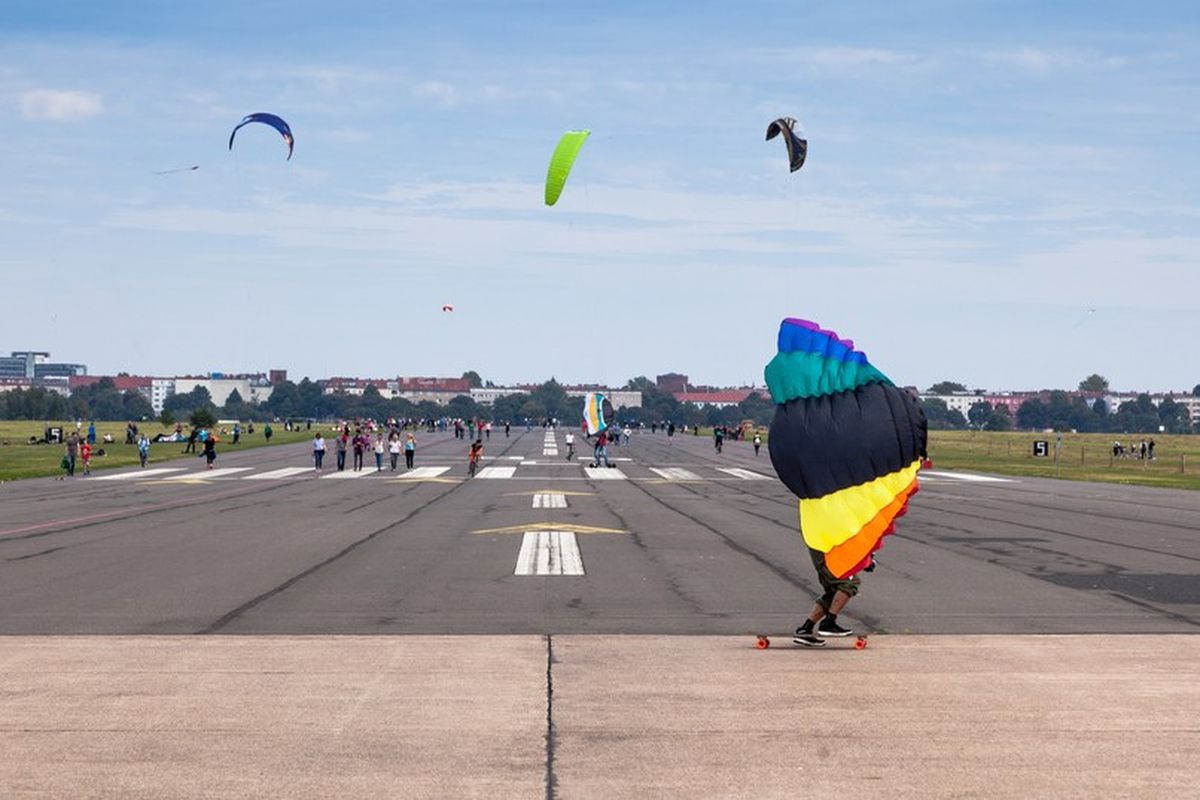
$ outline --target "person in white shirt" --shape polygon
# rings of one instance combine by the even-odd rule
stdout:
[[[388,449],[390,456],[390,467],[393,472],[397,469],[399,456],[401,451],[401,442],[398,434],[394,432],[389,437]]]
[[[568,432],[565,436],[565,441],[567,448],[566,460],[572,460],[574,455],[574,448],[575,438],[573,433]]]
[[[319,471],[322,470],[323,459],[326,449],[325,441],[319,431],[315,436],[312,445],[313,456],[315,465],[315,470]]]
[[[385,444],[382,433],[376,433],[373,445],[373,452],[375,456],[377,471],[382,471],[383,461],[383,457],[385,450]]]

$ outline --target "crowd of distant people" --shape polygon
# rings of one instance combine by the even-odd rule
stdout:
[[[1117,458],[1131,458],[1141,460],[1155,460],[1155,442],[1153,438],[1143,439],[1137,444],[1130,442],[1128,446],[1119,441],[1114,441],[1112,448],[1112,457]]]
[[[317,429],[310,444],[314,471],[324,471],[326,452],[333,451],[335,471],[363,471],[370,455],[376,471],[401,469],[401,456],[405,470],[414,469],[417,445],[417,432],[453,432],[455,438],[469,443],[468,458],[471,468],[481,460],[485,441],[501,429],[506,438],[511,437],[512,422],[444,417],[433,419],[390,418],[383,422],[368,418],[337,422],[325,432]],[[178,422],[171,433],[158,432],[152,439],[133,421],[126,424],[125,444],[136,445],[140,466],[148,466],[152,445],[183,443],[182,453],[204,457],[207,469],[214,469],[218,444],[228,440],[230,445],[239,445],[242,435],[255,433],[255,423],[188,427]],[[613,425],[591,437],[583,425],[583,436],[593,446],[593,465],[612,467],[608,446],[628,445],[635,430],[674,437],[677,431],[699,435],[699,428],[668,421]],[[95,422],[87,422],[86,433],[80,420],[65,441],[61,466],[65,477],[90,474],[93,457],[106,455],[103,447],[99,447]],[[720,453],[725,442],[751,439],[757,456],[762,445],[762,430],[744,426],[714,426],[713,431],[714,448]],[[313,429],[314,420],[283,420],[283,429],[290,432]],[[575,436],[569,430],[566,437],[568,460],[575,456]],[[1141,457],[1153,458],[1154,443],[1142,441]],[[262,435],[269,444],[274,432],[271,422],[262,425]],[[548,418],[536,423],[546,428],[558,428],[558,419]],[[114,443],[113,435],[104,433],[99,443]],[[536,422],[525,418],[524,427],[530,432]],[[1125,451],[1119,443],[1114,446],[1114,456]]]

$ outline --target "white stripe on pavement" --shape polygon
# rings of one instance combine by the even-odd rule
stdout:
[[[558,493],[534,493],[532,500],[532,508],[567,508],[568,504],[565,495]]]
[[[627,476],[619,469],[615,468],[595,467],[584,467],[586,477],[597,480],[626,480]]]
[[[364,468],[362,470],[356,471],[348,469],[343,471],[335,471],[322,476],[323,479],[349,479],[360,478],[370,474],[374,474],[377,470]]]
[[[723,473],[745,480],[770,480],[770,477],[746,469],[738,468],[724,468],[718,467],[717,470]]]
[[[137,479],[155,475],[160,475],[183,470],[185,468],[153,468],[132,472],[128,472],[98,476],[90,479],[96,481]]]
[[[1012,479],[990,476],[962,473],[923,470],[918,473],[918,478],[926,475],[938,478],[946,478],[968,482],[1014,482]]]
[[[575,533],[567,531],[527,531],[524,535],[514,574],[523,576],[546,575],[568,575],[581,576],[585,574],[582,560]]]
[[[273,480],[290,478],[302,474],[310,474],[315,472],[314,468],[310,467],[286,467],[270,471],[241,477],[244,480]]]
[[[650,468],[651,471],[663,478],[670,481],[697,481],[701,480],[700,476],[686,469],[675,467],[670,467],[666,468]]]
[[[450,466],[427,466],[423,467],[418,467],[405,471],[397,476],[401,478],[418,478],[422,479],[439,477],[450,470]]]
[[[516,467],[506,466],[489,466],[484,468],[477,473],[476,477],[482,479],[510,479],[515,475]]]
[[[163,479],[165,481],[201,480],[224,477],[251,470],[249,467],[234,467],[232,468],[220,468],[209,470],[202,470],[185,473],[181,475],[173,475]]]

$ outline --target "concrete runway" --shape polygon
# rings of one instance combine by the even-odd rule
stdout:
[[[612,448],[617,469],[590,471],[564,458],[563,431],[493,434],[482,474],[467,481],[464,443],[446,435],[420,435],[417,478],[387,471],[346,479],[310,472],[306,445],[222,452],[214,475],[196,458],[151,464],[168,472],[98,473],[71,481],[29,480],[0,486],[0,634],[565,634],[569,633],[730,634],[790,631],[807,611],[817,585],[797,532],[795,500],[775,478],[765,451],[756,459],[747,443],[732,443],[718,456],[707,438],[638,434],[629,446]],[[922,489],[845,614],[859,630],[896,633],[1162,633],[1200,631],[1200,493],[1030,479],[975,479],[935,471],[922,475]],[[518,575],[540,568],[584,574]]]
[[[0,485],[0,798],[327,797],[795,797],[1156,797],[1188,794],[1200,774],[1200,593],[1200,493],[926,471],[921,490],[842,620],[873,637],[861,652],[844,639],[817,652],[793,647],[787,637],[810,606],[817,583],[796,529],[796,502],[746,443],[732,443],[718,456],[707,439],[642,435],[612,452],[617,469],[596,471],[566,460],[562,431],[492,435],[483,471],[466,481],[465,442],[422,434],[414,473],[314,474],[304,445],[223,453],[211,473],[195,457],[71,481],[33,480]],[[775,634],[770,650],[755,651],[751,631]]]

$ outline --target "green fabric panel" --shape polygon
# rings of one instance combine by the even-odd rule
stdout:
[[[570,171],[584,142],[590,134],[590,130],[575,130],[566,132],[560,140],[554,152],[549,165],[545,186],[545,205],[553,206],[558,200]]]
[[[792,399],[820,396],[850,390],[869,383],[881,383],[891,385],[890,381],[872,365],[827,358],[819,353],[793,351],[776,355],[765,369],[765,379],[775,404],[785,403]]]

